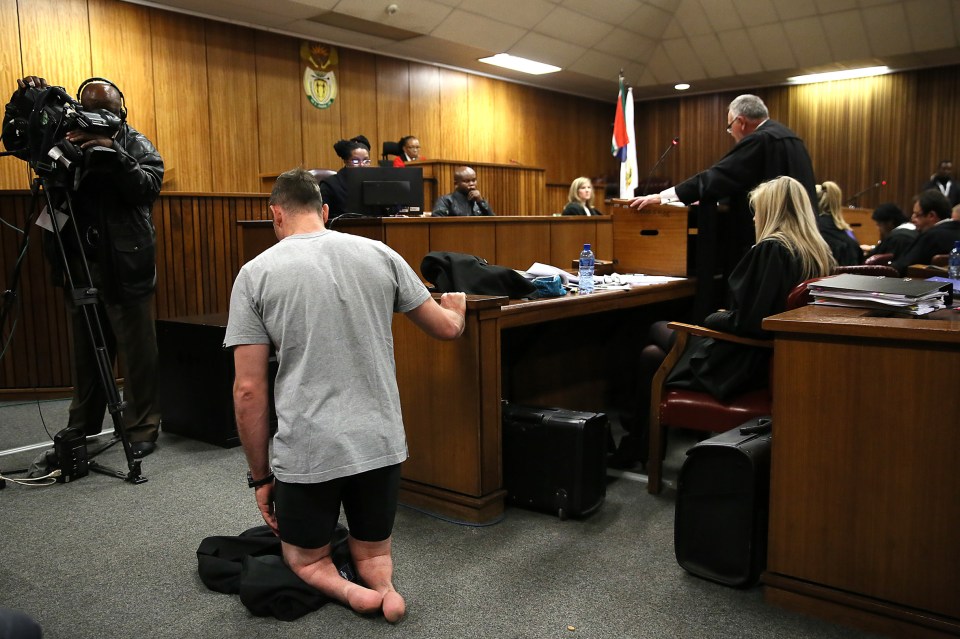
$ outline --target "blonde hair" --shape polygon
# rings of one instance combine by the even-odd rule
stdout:
[[[806,191],[798,181],[787,176],[782,176],[761,184],[750,193],[750,204],[755,214],[755,225],[757,242],[767,239],[778,241],[801,260],[803,279],[828,275],[832,272],[835,262],[829,248],[816,227],[814,213]]]
[[[579,204],[581,203],[577,196],[580,188],[586,185],[592,185],[591,179],[586,177],[577,177],[571,184],[568,196],[568,203],[575,203]],[[593,196],[591,192],[591,197],[586,201],[582,203],[589,207],[592,204]]]
[[[816,185],[816,190],[818,198],[819,215],[830,215],[837,229],[847,231],[851,230],[850,226],[843,218],[841,209],[842,193],[841,188],[834,182],[830,181],[826,181],[821,184]]]

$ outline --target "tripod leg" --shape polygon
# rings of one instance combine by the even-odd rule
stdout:
[[[71,296],[71,302],[83,314],[86,335],[94,353],[99,380],[105,394],[107,408],[113,421],[115,433],[120,437],[127,461],[128,473],[108,470],[96,463],[90,464],[91,470],[123,478],[132,483],[141,483],[146,480],[140,475],[140,461],[133,456],[131,445],[122,420],[123,403],[120,398],[113,373],[112,359],[108,350],[98,311],[98,291],[94,287],[89,265],[81,250],[75,261],[68,258],[63,239],[63,229],[58,226],[54,237],[65,272],[67,288]],[[56,211],[55,206],[42,178],[38,178],[46,196],[49,211]],[[75,219],[69,192],[63,192],[63,198],[71,218]],[[74,236],[75,246],[83,246],[76,223],[69,224]],[[79,269],[71,267],[79,263]]]

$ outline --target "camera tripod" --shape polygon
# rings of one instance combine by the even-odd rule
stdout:
[[[22,241],[18,251],[18,259],[12,274],[10,290],[0,313],[0,326],[4,325],[10,308],[15,298],[25,254],[29,244],[29,231],[39,215],[41,192],[46,202],[46,210],[51,220],[55,245],[64,270],[65,280],[70,303],[82,312],[88,338],[93,348],[100,382],[105,394],[107,409],[113,421],[115,435],[111,441],[89,456],[93,458],[118,442],[122,443],[127,463],[127,472],[110,468],[91,460],[88,465],[89,470],[137,484],[147,481],[140,473],[141,460],[134,457],[129,437],[123,427],[122,412],[126,407],[126,402],[122,401],[114,376],[110,353],[107,348],[98,308],[99,292],[94,286],[89,265],[81,248],[74,266],[79,265],[80,273],[73,273],[62,235],[67,222],[62,225],[58,219],[58,210],[51,195],[51,189],[56,189],[66,207],[68,219],[75,219],[69,188],[61,182],[45,177],[38,172],[31,185],[31,203]],[[76,221],[72,226],[76,247],[83,247]]]

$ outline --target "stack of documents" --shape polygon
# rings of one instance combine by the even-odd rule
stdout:
[[[615,289],[628,289],[633,287],[664,283],[685,279],[680,277],[659,276],[638,274],[614,274],[605,276],[595,275],[595,288],[608,290]],[[557,267],[536,262],[524,274],[529,278],[558,275],[565,286],[576,286],[579,282],[579,276],[568,272]]]
[[[946,307],[951,301],[951,284],[904,278],[895,278],[849,274],[842,274],[813,282],[808,285],[814,304],[818,305],[839,306],[876,309],[913,315],[923,315]]]

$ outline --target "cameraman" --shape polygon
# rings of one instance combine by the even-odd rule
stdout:
[[[110,82],[92,78],[81,85],[79,100],[84,110],[104,109],[120,117],[121,123],[113,137],[73,129],[64,136],[83,152],[78,186],[70,192],[73,208],[71,223],[78,225],[79,247],[72,231],[62,233],[68,266],[78,288],[85,285],[80,252],[88,259],[93,286],[99,290],[98,309],[111,362],[119,351],[125,379],[123,421],[135,457],[145,456],[155,451],[160,422],[158,395],[158,361],[152,300],[156,284],[155,235],[151,211],[160,190],[165,166],[157,150],[147,138],[127,124],[122,92]],[[67,290],[67,304],[71,316],[73,336],[74,388],[67,426],[80,428],[89,436],[100,432],[108,399],[100,379],[99,368],[82,309],[73,303]],[[61,258],[53,242],[46,242],[56,284],[68,287]],[[18,81],[18,94],[30,88],[42,89],[48,86],[43,78],[29,76]]]

